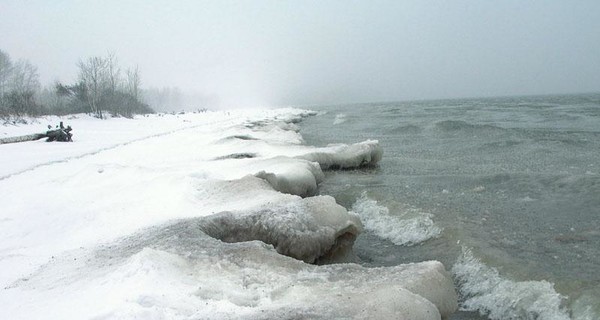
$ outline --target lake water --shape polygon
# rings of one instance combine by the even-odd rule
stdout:
[[[600,319],[600,94],[580,95],[523,97],[381,103],[310,107],[322,114],[303,120],[301,132],[307,144],[320,146],[332,143],[351,143],[369,139],[377,139],[385,151],[379,167],[360,170],[327,172],[327,177],[320,187],[320,193],[334,196],[338,202],[361,217],[367,230],[356,240],[355,251],[364,265],[383,266],[434,259],[441,261],[453,273],[463,310],[452,319]]]

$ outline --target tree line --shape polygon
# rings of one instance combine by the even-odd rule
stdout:
[[[26,116],[36,116],[52,114],[60,115],[76,113],[87,113],[103,119],[108,115],[117,116],[131,117],[135,114],[143,114],[155,112],[142,100],[141,89],[141,78],[139,68],[135,67],[123,70],[118,64],[116,56],[110,52],[107,56],[96,56],[80,60],[77,65],[78,69],[78,77],[75,83],[68,84],[57,82],[42,88],[36,67],[24,59],[13,62],[8,54],[0,50],[0,118],[7,119],[12,117],[19,118]]]

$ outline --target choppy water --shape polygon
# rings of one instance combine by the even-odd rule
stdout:
[[[462,308],[471,311],[457,314],[456,319],[600,319],[600,94],[427,101],[312,107],[327,113],[304,120],[301,132],[308,144],[317,145],[339,142],[351,143],[368,139],[378,139],[385,150],[379,168],[329,173],[319,192],[335,196],[338,202],[361,215],[367,230],[357,241],[354,249],[366,265],[377,266],[435,259],[441,261],[454,273],[458,291],[462,294]]]

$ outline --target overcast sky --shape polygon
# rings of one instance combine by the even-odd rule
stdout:
[[[475,1],[150,1],[118,1],[0,0],[0,49],[9,54],[13,60],[26,59],[37,66],[43,83],[59,80],[68,83],[76,80],[78,61],[82,58],[114,52],[123,67],[139,65],[144,87],[176,86],[187,92],[217,95],[224,103],[244,105],[292,105],[533,94],[595,92],[600,91],[600,0],[532,1]]]

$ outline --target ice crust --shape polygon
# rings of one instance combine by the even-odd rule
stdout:
[[[25,319],[51,317],[65,319],[95,318],[194,319],[353,318],[440,319],[456,310],[456,297],[451,279],[441,263],[433,261],[387,268],[365,268],[353,263],[314,265],[355,259],[350,248],[363,227],[358,217],[339,205],[330,196],[314,196],[323,177],[322,168],[349,168],[376,164],[382,153],[377,141],[317,148],[304,145],[296,123],[311,112],[295,109],[248,110],[140,118],[127,125],[119,118],[103,122],[82,116],[69,120],[69,125],[79,129],[72,144],[50,144],[38,142],[2,146],[0,188],[3,205],[0,222],[0,283],[5,289],[0,292],[0,318]],[[236,154],[250,154],[254,157],[227,157]],[[9,134],[23,129],[2,128]],[[96,143],[99,134],[107,139]],[[95,132],[85,132],[91,126]]]
[[[350,145],[343,144],[333,145],[315,152],[309,153],[298,157],[300,158],[319,163],[322,169],[348,169],[375,165],[382,159],[383,151],[377,140],[368,140],[363,142]]]
[[[257,164],[266,169],[261,170],[254,175],[265,180],[276,190],[280,192],[298,195],[303,197],[315,195],[317,191],[318,184],[324,179],[324,175],[318,163],[293,159],[286,157],[278,157],[263,161]]]
[[[345,259],[361,229],[361,224],[357,217],[349,214],[344,208],[337,204],[333,198],[328,196],[318,196],[266,207],[256,211],[246,212],[223,212],[207,217],[202,224],[202,229],[211,236],[226,242],[238,242],[254,240],[260,240],[268,244],[272,244],[279,253],[310,263],[325,259],[336,261]]]
[[[187,318],[202,319],[266,319],[281,318],[286,319],[309,318],[321,319],[342,318],[371,319],[391,318],[400,319],[440,319],[441,315],[447,315],[456,307],[446,295],[453,295],[451,280],[440,263],[433,261],[387,268],[365,268],[355,264],[344,264],[316,266],[277,254],[273,249],[261,242],[256,241],[225,244],[202,233],[201,218],[192,218],[159,227],[152,227],[113,243],[103,245],[93,250],[83,249],[67,252],[49,262],[25,280],[15,282],[9,288],[11,294],[4,301],[12,302],[2,311],[19,318],[36,318],[40,309],[56,318],[87,317],[98,319],[130,318],[171,319]]]

